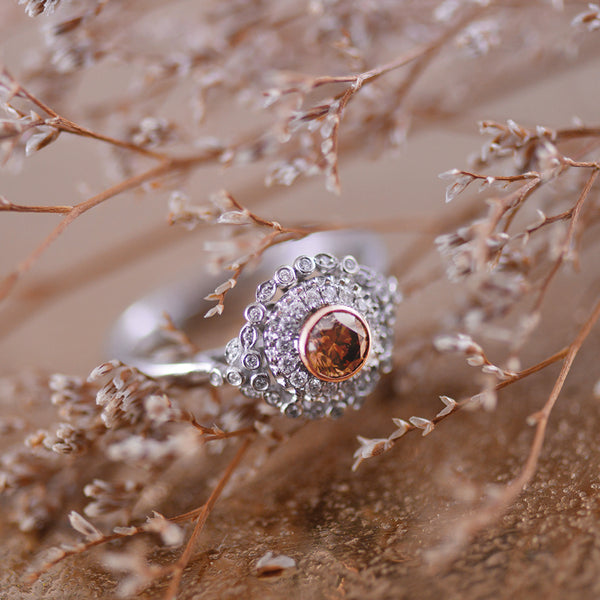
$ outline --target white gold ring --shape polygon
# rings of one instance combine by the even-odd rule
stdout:
[[[214,281],[205,274],[156,291],[131,305],[119,318],[110,336],[109,348],[112,355],[153,377],[171,377],[190,383],[209,382],[217,387],[226,383],[237,387],[245,397],[264,401],[290,417],[339,417],[347,407],[359,408],[378,382],[380,374],[391,371],[395,306],[400,299],[395,278],[384,275],[387,264],[385,249],[377,236],[364,232],[345,231],[314,234],[300,241],[282,244],[265,253],[258,276],[269,277],[256,288],[255,299],[244,311],[245,322],[238,335],[229,341],[224,348],[197,354],[192,360],[173,362],[161,360],[153,354],[160,338],[162,315],[167,312],[177,327],[184,327],[189,320],[200,312],[202,300],[214,287]]]

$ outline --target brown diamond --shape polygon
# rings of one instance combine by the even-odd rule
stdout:
[[[339,305],[322,307],[308,318],[302,330],[299,342],[300,355],[305,366],[310,372],[321,380],[330,381],[342,381],[352,376],[362,368],[368,356],[370,345],[370,335],[368,325],[362,316],[353,309]]]

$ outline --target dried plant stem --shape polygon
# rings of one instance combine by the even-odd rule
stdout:
[[[35,571],[28,574],[25,581],[31,585],[47,572],[55,566],[71,557],[79,555],[95,547],[106,544],[121,539],[135,536],[146,532],[143,525],[136,527],[129,527],[127,532],[112,533],[107,535],[100,536],[95,539],[82,542],[62,551],[57,557],[45,562],[40,568]]]
[[[598,176],[599,172],[598,167],[595,165],[576,203],[572,209],[571,218],[568,231],[566,236],[560,253],[552,268],[543,282],[541,286],[532,311],[534,314],[539,311],[543,302],[547,291],[550,284],[559,270],[569,252],[576,231],[583,206]]]
[[[569,346],[565,347],[546,359],[535,365],[519,372],[513,375],[507,379],[497,384],[495,388],[498,391],[528,376],[538,372],[555,363],[563,359],[567,354],[569,350]]]
[[[171,567],[172,571],[172,578],[165,594],[165,600],[173,600],[177,594],[183,573],[191,557],[195,543],[203,528],[209,515],[222,492],[234,472],[239,465],[244,455],[252,442],[251,438],[245,438],[243,442],[212,492],[207,501],[199,510],[195,525],[191,535],[182,554],[176,563]]]
[[[202,439],[207,442],[244,436],[254,433],[255,429],[252,427],[247,427],[230,431],[224,431],[214,426],[212,427],[208,427],[201,424],[191,415],[187,415],[185,421],[190,423],[193,427],[202,433]]]
[[[48,213],[63,214],[68,213],[74,208],[71,206],[62,206],[58,205],[54,206],[30,206],[14,204],[7,201],[3,201],[0,197],[0,211],[9,212],[39,213]]]
[[[84,213],[104,202],[127,191],[137,188],[143,184],[160,178],[168,174],[178,171],[185,171],[196,165],[208,162],[216,157],[216,151],[182,158],[172,159],[129,178],[72,207],[63,219],[26,259],[17,265],[14,271],[0,281],[0,301],[6,298],[12,290],[21,276],[28,271],[53,242],[60,236],[65,229]]]
[[[180,158],[171,158],[163,154],[158,154],[132,144],[91,131],[59,115],[54,110],[24,88],[4,69],[2,73],[13,81],[13,93],[26,98],[39,108],[51,116],[51,122],[44,123],[63,131],[104,141],[126,149],[144,154],[161,161],[159,165],[123,181],[84,202],[71,207],[68,211],[58,210],[47,212],[66,212],[65,218],[27,258],[17,265],[16,269],[0,282],[0,302],[10,293],[20,276],[28,270],[62,232],[80,215],[101,203],[115,196],[174,171],[187,169],[206,160],[205,155]],[[356,76],[348,78],[354,84],[340,97],[339,115],[351,98],[365,83],[402,66],[438,48],[465,24],[461,21],[460,27],[452,28],[431,45],[417,48],[386,65],[381,66]],[[334,153],[337,157],[337,128],[340,122],[338,118],[334,135]],[[337,181],[337,159],[332,168]],[[324,78],[323,83],[331,82],[338,78]],[[215,158],[218,152],[211,153],[211,158]]]
[[[531,415],[530,420],[535,422],[536,426],[534,438],[525,464],[520,474],[511,482],[475,511],[471,511],[460,527],[458,538],[453,545],[453,553],[444,553],[444,559],[439,562],[446,565],[454,556],[456,551],[465,545],[479,532],[491,524],[505,512],[528,485],[535,473],[543,445],[549,417],[570,371],[575,358],[585,340],[600,317],[600,298],[593,309],[590,315],[565,353],[564,363],[546,402],[541,410]],[[561,351],[555,357],[565,352]]]
[[[89,210],[105,201],[126,191],[133,189],[146,182],[158,178],[171,170],[170,164],[168,163],[153,168],[119,183],[83,202],[74,206],[63,219],[26,259],[17,265],[16,269],[0,282],[0,300],[4,299],[10,293],[20,276],[27,272],[52,243],[57,239],[64,230],[80,216]]]
[[[196,519],[196,524],[190,538],[182,555],[174,565],[164,567],[161,571],[165,573],[173,573],[173,578],[167,592],[166,599],[174,598],[184,569],[190,559],[194,544],[221,493],[245,454],[252,442],[252,437],[246,437],[210,495],[206,503],[200,507],[168,519],[173,523],[180,523]],[[95,547],[121,539],[131,537],[150,532],[145,524],[138,526],[129,526],[121,531],[105,535],[101,535],[60,551],[59,555],[43,564],[40,568],[29,574],[26,579],[29,584],[33,583],[53,567],[67,559],[85,552]],[[247,435],[248,431],[242,432]]]
[[[168,160],[168,156],[162,153],[158,153],[147,149],[133,143],[111,137],[91,130],[81,126],[74,122],[60,115],[49,106],[18,83],[5,67],[1,74],[13,82],[13,95],[22,97],[27,99],[50,117],[49,119],[40,119],[37,125],[44,125],[52,127],[62,132],[69,133],[105,142],[117,147],[129,150],[151,158],[163,161]]]
[[[446,408],[431,419],[425,419],[413,417],[408,421],[397,419],[401,424],[401,432],[397,435],[393,434],[385,440],[385,444],[381,444],[378,453],[387,452],[405,435],[410,432],[422,431],[423,435],[427,435],[433,431],[436,425],[462,409],[473,405],[473,397],[472,396],[456,402],[446,397]],[[536,373],[565,358],[568,354],[572,345],[562,349],[538,363],[528,368],[516,373],[510,373],[507,378],[497,384],[493,389],[497,392],[518,381]],[[491,364],[487,359],[483,356],[484,364]],[[361,461],[360,461],[355,464],[355,470]],[[376,456],[375,452],[372,456]]]

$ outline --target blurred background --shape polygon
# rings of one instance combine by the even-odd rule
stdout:
[[[241,168],[207,167],[195,171],[189,190],[194,203],[206,203],[210,193],[223,188],[260,214],[284,223],[326,221],[356,224],[405,215],[438,216],[464,201],[461,197],[450,207],[444,207],[444,183],[436,175],[449,169],[467,167],[467,157],[478,149],[482,141],[477,132],[477,121],[488,119],[503,122],[510,118],[522,124],[568,127],[576,118],[586,123],[595,122],[600,82],[592,35],[569,29],[570,17],[584,5],[570,2],[564,12],[538,7],[540,23],[547,19],[556,31],[531,30],[531,36],[539,45],[537,63],[522,64],[520,72],[505,65],[507,57],[518,64],[529,53],[512,40],[491,49],[488,61],[500,75],[486,73],[467,79],[463,73],[478,64],[473,57],[460,66],[454,82],[446,75],[434,94],[451,93],[451,87],[466,87],[467,104],[459,115],[427,124],[417,120],[408,142],[382,155],[372,150],[340,156],[341,196],[325,191],[322,176],[299,180],[292,186],[262,187],[266,164]],[[38,367],[45,370],[84,374],[105,358],[103,346],[107,329],[123,308],[142,293],[193,269],[201,269],[208,260],[203,248],[206,227],[190,232],[167,225],[169,190],[165,187],[121,195],[92,210],[67,229],[22,278],[1,310],[0,370],[6,374],[25,367]],[[92,140],[63,135],[54,144],[0,171],[0,193],[12,203],[44,205],[78,203],[116,181],[115,157],[109,157],[110,149]],[[43,50],[48,24],[26,16],[22,6],[4,6],[1,59],[14,75],[31,72],[32,55]],[[92,65],[78,75],[76,86],[70,83],[69,97],[60,100],[65,106],[64,116],[78,120],[86,105],[110,100],[126,91],[130,75],[125,64],[107,61]],[[3,213],[0,219],[0,270],[5,275],[26,258],[59,221],[59,215]],[[248,111],[244,109],[220,110],[203,125],[211,133],[224,122],[227,129],[247,128]],[[387,235],[393,253],[416,238],[403,232]],[[562,38],[562,56],[542,55],[557,34]],[[84,282],[85,273],[98,268],[96,256],[111,261],[102,273]],[[162,113],[187,100],[176,92],[157,112]],[[169,10],[177,15],[190,10],[189,3],[175,2]],[[73,288],[46,300],[43,292],[54,287]],[[124,260],[136,246],[136,240],[143,240],[135,258]],[[575,36],[590,36],[581,47],[575,44]],[[222,320],[240,319],[226,310]],[[154,2],[155,19],[163,14]],[[34,77],[30,91],[37,93]],[[415,96],[431,82],[427,79]],[[564,60],[565,48],[573,55]],[[80,124],[93,127],[84,117]],[[439,77],[434,66],[431,79]],[[174,16],[165,29],[177,22]],[[313,55],[306,58],[312,67]]]

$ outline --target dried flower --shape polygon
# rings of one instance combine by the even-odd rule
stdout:
[[[594,31],[600,28],[600,5],[593,3],[588,3],[588,10],[580,13],[573,18],[572,23],[573,26],[577,26],[582,25],[586,26],[589,31]]]
[[[256,563],[255,569],[257,576],[272,576],[280,573],[285,570],[293,568],[296,566],[295,560],[285,555],[276,555],[269,551],[264,554]]]
[[[41,15],[47,15],[52,13],[60,3],[60,0],[19,0],[19,5],[25,4],[25,10],[28,16],[33,17]]]

